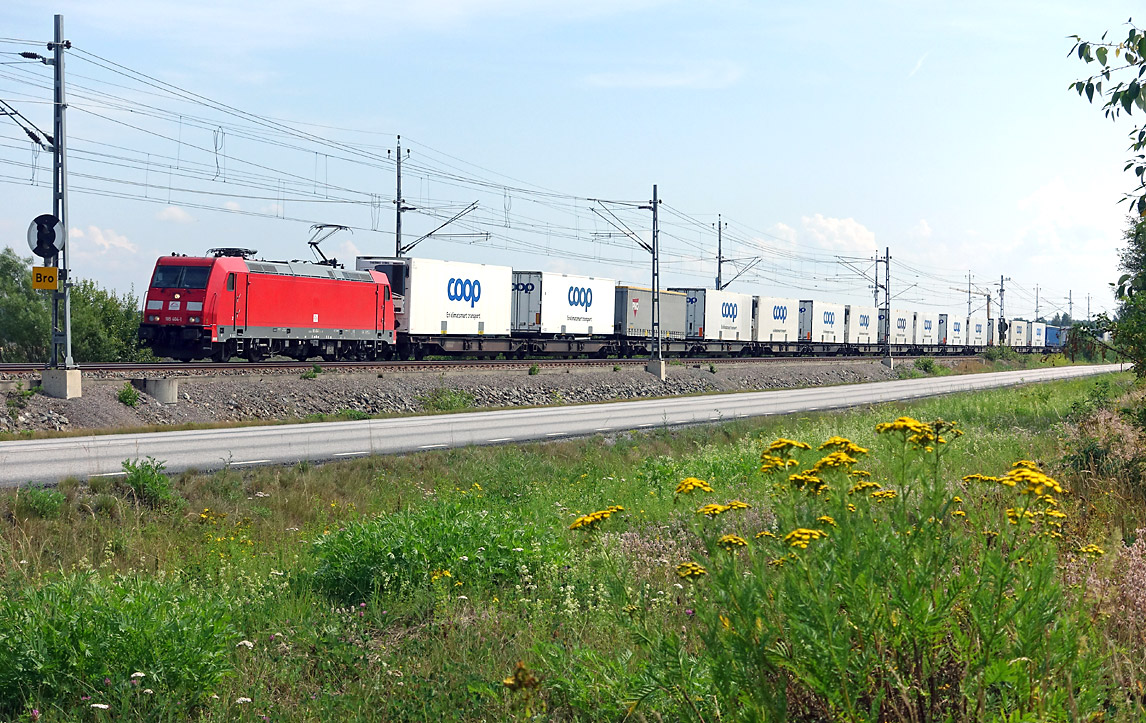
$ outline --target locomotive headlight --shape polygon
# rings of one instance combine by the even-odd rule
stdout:
[[[188,322],[193,324],[195,323],[199,323],[201,322],[201,318],[196,316],[192,316],[188,318]]]
[[[177,293],[175,293],[173,297],[175,299],[179,299],[181,298],[181,294]]]
[[[149,315],[148,317],[148,321],[151,322],[158,322],[159,320],[159,316],[157,315]]]

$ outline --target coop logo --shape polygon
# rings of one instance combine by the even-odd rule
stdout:
[[[906,318],[898,318],[896,324],[898,329],[902,330],[906,330]]]
[[[687,304],[694,304],[698,303],[698,298],[694,296],[690,296],[688,297],[687,298]]]
[[[512,284],[512,291],[519,292],[530,293],[534,291],[536,287],[533,282],[518,282]],[[480,290],[480,283],[479,288]]]
[[[587,288],[570,286],[567,296],[567,299],[570,306],[582,308],[588,310],[592,303],[593,297],[592,290]]]
[[[924,330],[929,332],[932,328],[932,320],[927,319],[929,320],[924,320],[923,325]]]
[[[859,326],[862,328],[870,328],[870,315],[866,314],[859,314]]]
[[[721,309],[721,314],[723,318],[734,320],[738,317],[738,305],[735,303],[726,303],[728,302],[722,304]]]
[[[983,331],[983,325],[979,323],[975,324],[975,333],[980,335]]]
[[[824,324],[830,326],[834,326],[835,318],[835,312],[825,311],[823,314],[823,320]]]
[[[953,329],[955,333],[959,333],[961,327],[961,323],[957,321],[953,323]]]
[[[480,300],[481,292],[481,288],[480,281],[476,280],[456,278],[450,278],[447,284],[447,295],[449,300],[454,301],[470,302],[471,309]]]
[[[787,313],[787,307],[784,305],[775,305],[772,311],[774,320],[782,321],[786,321]]]

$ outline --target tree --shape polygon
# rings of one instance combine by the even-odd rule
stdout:
[[[141,347],[137,337],[141,316],[139,301],[131,292],[122,295],[100,288],[94,281],[81,279],[71,288],[73,358],[77,362],[128,361],[145,361],[154,359],[149,350]],[[32,259],[19,257],[10,247],[0,252],[0,360],[8,362],[42,362],[48,359],[51,319],[50,294],[32,289]]]
[[[0,361],[9,362],[39,361],[47,358],[50,324],[50,309],[46,295],[32,289],[31,259],[20,258],[10,247],[0,251]]]
[[[1127,245],[1120,258],[1121,276],[1112,285],[1121,305],[1113,319],[1101,313],[1093,329],[1074,324],[1071,336],[1090,334],[1095,343],[1102,344],[1100,336],[1110,331],[1113,348],[1134,362],[1136,374],[1146,377],[1146,294],[1139,293],[1146,290],[1146,220],[1146,168],[1146,124],[1140,124],[1129,133],[1131,157],[1123,170],[1134,170],[1137,186],[1122,199],[1130,202],[1136,215],[1130,218],[1123,237]],[[1069,87],[1092,103],[1099,98],[1105,116],[1113,121],[1124,115],[1131,116],[1135,107],[1146,113],[1146,95],[1143,78],[1146,73],[1146,32],[1136,27],[1130,18],[1126,40],[1118,42],[1107,41],[1108,32],[1097,42],[1086,41],[1076,34],[1071,52],[1088,64],[1097,63],[1101,70],[1085,79],[1074,82]]]

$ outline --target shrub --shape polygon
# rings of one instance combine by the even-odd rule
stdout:
[[[92,703],[113,703],[139,691],[131,683],[131,673],[144,672],[145,687],[155,689],[155,698],[170,704],[190,706],[205,698],[231,668],[231,654],[237,637],[225,602],[204,592],[192,594],[180,583],[171,579],[144,579],[130,575],[103,579],[93,572],[78,572],[52,580],[38,587],[25,587],[0,595],[0,714],[11,721],[21,712],[26,701],[55,702],[64,707],[80,704],[81,696],[91,696]]]
[[[135,408],[139,404],[141,396],[139,391],[128,380],[118,391],[116,396],[118,401],[127,406]]]
[[[560,554],[559,544],[549,532],[509,511],[494,513],[478,502],[482,498],[476,495],[457,501],[430,501],[420,508],[348,523],[341,529],[319,537],[313,544],[318,563],[312,578],[319,591],[341,602],[357,602],[376,594],[392,597],[401,597],[434,584],[452,585],[459,582],[470,588],[478,588],[485,584],[497,585],[517,578],[521,565],[533,567],[543,562],[555,560]]]
[[[315,362],[310,370],[307,371],[300,375],[300,379],[312,380],[316,378],[319,374],[323,373],[322,367]]]
[[[47,519],[53,519],[59,516],[62,509],[67,500],[66,495],[54,489],[33,485],[18,491],[15,500],[15,513],[26,517],[32,515]]]
[[[476,404],[474,395],[463,390],[450,389],[445,387],[437,387],[428,394],[417,398],[424,408],[429,411],[453,411],[471,408]]]
[[[929,357],[922,357],[914,360],[914,367],[922,372],[926,374],[933,374],[936,370],[936,363],[934,359]]]
[[[371,418],[371,414],[360,410],[347,408],[339,411],[336,416],[343,419],[353,421],[363,420]]]
[[[123,482],[132,492],[137,502],[155,508],[177,505],[182,500],[172,486],[170,478],[163,473],[164,463],[149,457],[144,460],[125,460],[122,464],[122,468],[126,475]]]
[[[529,375],[537,375],[540,373],[540,369],[539,365],[535,363],[530,366],[528,372]]]
[[[947,422],[925,424],[903,418],[877,428],[885,442],[880,466],[893,471],[877,482],[855,467],[868,451],[836,436],[818,450],[777,439],[763,458],[761,485],[774,491],[775,525],[730,536],[725,518],[745,514],[732,505],[708,505],[696,524],[708,554],[680,564],[678,575],[691,583],[698,598],[695,614],[703,644],[694,655],[682,646],[679,630],[664,630],[663,619],[644,626],[641,611],[650,609],[649,593],[621,580],[613,586],[614,598],[628,606],[638,640],[652,661],[632,704],[663,694],[687,704],[683,717],[704,720],[717,711],[735,711],[743,720],[1015,720],[1028,713],[1041,720],[1081,718],[1101,713],[1105,698],[1099,657],[1086,649],[1094,631],[1086,611],[1072,602],[1056,575],[1059,529],[1058,484],[1026,461],[1002,477],[968,477],[952,491],[941,473],[946,444],[960,434]]]

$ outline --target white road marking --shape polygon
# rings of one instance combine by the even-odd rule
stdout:
[[[351,456],[356,456],[368,454],[366,451],[362,451],[360,452],[354,452],[336,453],[332,456],[338,457]]]
[[[548,433],[544,436],[551,437],[565,436],[566,433],[560,432],[559,432],[555,432],[551,433]]]
[[[266,464],[272,461],[268,459],[262,459],[260,460],[254,460],[237,462],[233,462],[230,466],[250,465],[257,464]]]
[[[444,444],[432,444],[428,445],[423,445],[418,448],[420,449],[426,449],[443,448],[447,446]]]
[[[126,473],[121,471],[121,472],[100,473],[91,475],[89,477],[105,477],[122,476],[126,476]]]
[[[638,428],[647,428],[652,427],[655,425],[651,423],[647,423],[645,424],[638,425]]]
[[[512,438],[499,438],[487,440],[489,444],[490,443],[499,443],[503,442],[512,441]]]
[[[605,427],[601,428],[598,428],[593,431],[597,432],[606,432],[611,431],[611,428]]]

